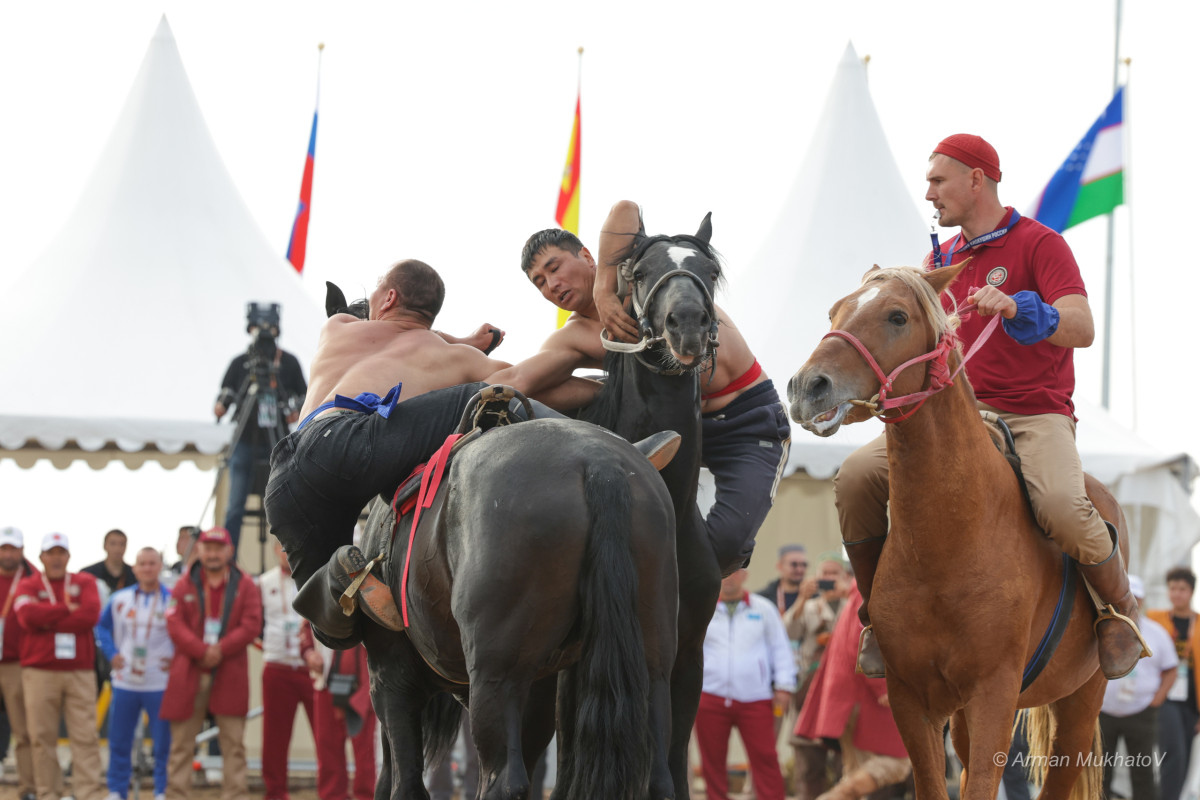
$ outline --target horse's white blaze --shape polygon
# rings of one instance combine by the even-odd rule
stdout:
[[[677,267],[682,268],[685,260],[689,257],[697,255],[696,251],[691,248],[673,245],[667,248],[667,254],[673,261]]]
[[[856,298],[856,303],[858,308],[862,308],[876,298],[880,291],[880,287],[873,287],[866,290]]]

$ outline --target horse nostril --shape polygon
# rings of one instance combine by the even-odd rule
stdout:
[[[679,326],[678,320],[673,312],[669,312],[666,317],[666,324],[668,328],[673,329],[677,329]]]
[[[822,374],[818,374],[810,377],[805,388],[805,394],[810,397],[819,397],[830,390],[831,384],[828,378]]]

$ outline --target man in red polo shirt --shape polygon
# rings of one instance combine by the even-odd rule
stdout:
[[[1129,673],[1145,651],[1136,626],[1137,609],[1118,548],[1116,530],[1102,519],[1086,495],[1082,468],[1075,444],[1073,349],[1091,346],[1095,327],[1078,265],[1062,236],[998,201],[1001,174],[997,151],[978,135],[954,134],[938,144],[929,158],[926,199],[933,204],[940,227],[960,227],[959,233],[928,254],[926,269],[971,261],[947,291],[959,307],[975,302],[978,310],[958,328],[964,349],[972,345],[992,316],[1000,313],[1005,334],[992,337],[970,362],[970,380],[981,409],[998,414],[1012,430],[1037,521],[1044,531],[1072,558],[1105,606],[1098,629],[1101,668],[1110,680]],[[887,532],[887,456],[883,435],[848,457],[835,479],[835,496],[843,539],[864,600],[860,616],[865,625],[873,577]],[[869,676],[882,677],[883,663],[873,636],[867,633],[858,666]]]
[[[259,590],[251,577],[242,573],[231,561],[233,547],[227,530],[215,527],[199,535],[200,559],[176,582],[166,614],[168,632],[176,649],[159,715],[170,722],[172,742],[168,764],[167,799],[186,800],[190,786],[196,735],[200,732],[206,712],[212,712],[219,730],[219,741],[223,758],[223,800],[248,797],[244,738],[245,716],[249,708],[248,646],[262,631],[262,609]]]
[[[99,800],[104,794],[95,712],[96,697],[94,628],[100,617],[100,601],[95,579],[91,575],[66,571],[70,556],[68,539],[63,533],[49,533],[42,539],[41,552],[44,573],[27,576],[19,583],[14,608],[21,630],[20,649],[26,720],[33,749],[34,776],[39,800],[58,800],[63,786],[57,751],[60,714],[65,719],[72,758],[72,789],[77,800]]]

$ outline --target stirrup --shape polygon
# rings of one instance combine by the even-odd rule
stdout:
[[[405,627],[390,588],[377,577],[371,574],[375,565],[381,562],[385,555],[381,553],[368,562],[363,570],[357,574],[338,600],[345,616],[352,616],[357,609],[361,609],[365,615],[385,628],[396,631],[403,631]]]
[[[464,435],[474,429],[487,429],[523,421],[508,410],[512,400],[519,400],[528,420],[536,418],[531,403],[524,395],[513,387],[501,384],[493,384],[481,390],[467,402],[456,432]]]

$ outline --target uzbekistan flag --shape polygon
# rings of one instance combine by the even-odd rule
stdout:
[[[579,230],[580,183],[581,173],[581,93],[578,93],[573,126],[555,216],[556,222],[564,229],[578,236]],[[571,312],[558,309],[558,327],[562,327]]]
[[[314,110],[313,121],[302,180],[299,203],[295,218],[287,251],[287,258],[292,264],[297,272],[302,274],[305,260],[307,235],[311,202],[311,196],[315,157],[315,142],[317,133],[318,113]]]
[[[1120,87],[1103,114],[1099,117],[1052,178],[1039,197],[1030,215],[1058,233],[1089,219],[1109,213],[1124,202],[1123,183],[1124,155],[1124,87]]]

